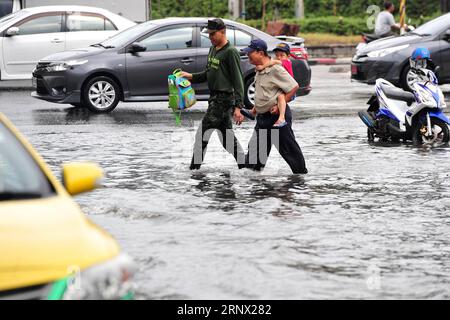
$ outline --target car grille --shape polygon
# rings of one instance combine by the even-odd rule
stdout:
[[[48,289],[48,285],[38,285],[16,289],[4,291],[0,291],[0,300],[41,300],[47,298]]]
[[[41,95],[48,95],[49,93],[48,89],[47,88],[44,83],[44,80],[38,76],[36,78],[36,92]]]

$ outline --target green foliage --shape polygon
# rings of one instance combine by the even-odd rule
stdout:
[[[228,1],[224,0],[151,0],[152,19],[177,16],[183,17],[192,16],[208,16],[228,17]],[[363,17],[367,15],[367,8],[371,5],[377,5],[382,8],[384,0],[304,0],[306,18],[329,16],[334,15],[348,17],[352,16],[357,17]],[[295,0],[266,0],[266,15],[267,19],[286,19],[293,18],[295,13],[294,10]],[[407,16],[415,19],[421,16],[429,16],[433,15],[440,10],[440,0],[406,0]],[[246,18],[251,20],[254,19],[260,19],[262,15],[262,0],[246,0]],[[398,12],[400,0],[392,0]]]
[[[300,25],[300,31],[306,33],[312,32],[321,33],[331,33],[339,35],[347,35],[358,34],[362,32],[370,32],[367,26],[366,19],[362,18],[348,17],[337,17],[333,16],[331,17],[324,17],[310,18],[302,20],[297,21],[293,20],[288,20],[287,23],[296,23]]]
[[[331,33],[339,35],[350,35],[359,34],[362,32],[369,32],[365,18],[345,17],[338,17],[333,16],[327,17],[308,18],[300,20],[292,19],[284,19],[281,21],[291,24],[296,24],[300,26],[300,33]],[[262,20],[248,20],[240,21],[258,29],[261,29],[262,24]]]
[[[211,17],[213,16],[226,18],[228,15],[228,2],[221,0],[191,0],[187,1],[183,0],[151,0],[151,18],[156,19],[170,17]]]
[[[367,25],[367,19],[363,17],[341,17],[330,16],[326,17],[319,17],[307,18],[299,20],[293,19],[284,19],[281,21],[291,24],[296,24],[300,26],[300,33],[330,33],[338,35],[356,35],[365,32],[372,32]],[[262,25],[261,18],[256,20],[251,20],[239,21],[257,29],[261,29]],[[411,20],[410,24],[418,26],[434,18],[432,17],[423,17]]]
[[[370,1],[364,0],[304,0],[306,17],[319,16],[327,16],[334,15],[334,10],[336,7],[336,14],[343,16],[362,16],[366,14],[367,8],[371,5],[376,5],[383,9],[384,0],[374,0]],[[440,10],[440,0],[406,0],[406,5],[407,15],[412,18],[418,18],[421,16],[429,16],[433,15]],[[400,0],[390,0],[395,5],[397,14],[400,4]]]
[[[294,20],[294,8],[295,0],[266,0],[266,11],[265,22],[272,20],[281,20],[291,23],[299,24],[301,32],[328,33],[343,35],[359,34],[363,32],[370,32],[366,24],[370,14],[366,12],[369,5],[378,5],[382,8],[384,0],[304,0],[306,18],[302,20]],[[225,18],[229,18],[228,1],[224,0],[153,0],[151,3],[153,19],[169,17],[182,17],[197,16],[210,17],[214,16]],[[440,0],[407,0],[407,24],[421,25],[439,14]],[[262,30],[262,0],[246,0],[246,23]],[[397,9],[397,22],[398,20],[398,9],[400,0],[392,0]]]

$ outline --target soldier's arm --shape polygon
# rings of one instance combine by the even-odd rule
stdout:
[[[235,107],[241,108],[243,106],[244,92],[244,85],[242,71],[240,61],[240,56],[237,50],[231,50],[228,61],[229,63],[230,73],[232,78],[231,81],[233,85],[234,89],[235,97]]]
[[[191,78],[192,83],[199,83],[206,82],[207,80],[207,71],[205,68],[205,70],[201,72],[195,73],[192,74],[192,80]]]
[[[193,73],[191,79],[192,83],[199,83],[206,82],[207,80],[208,63],[207,62],[207,67],[202,71],[197,73]],[[212,50],[212,47],[211,47],[208,54],[208,61]]]

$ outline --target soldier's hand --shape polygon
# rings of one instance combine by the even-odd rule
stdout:
[[[244,117],[241,113],[241,112],[239,108],[235,108],[233,118],[234,116],[235,123],[238,125],[242,124],[243,120],[244,122]]]
[[[273,106],[270,110],[270,113],[273,114],[279,114],[279,109],[277,105]]]
[[[183,77],[189,80],[192,80],[193,77],[192,74],[184,71],[181,72],[181,77]]]

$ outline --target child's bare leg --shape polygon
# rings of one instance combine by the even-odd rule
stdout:
[[[251,112],[254,116],[255,115],[257,114],[256,109],[254,106],[251,110]]]
[[[279,112],[279,117],[276,123],[274,124],[276,125],[280,124],[285,121],[286,103],[285,94],[280,94],[277,99],[278,106]]]

